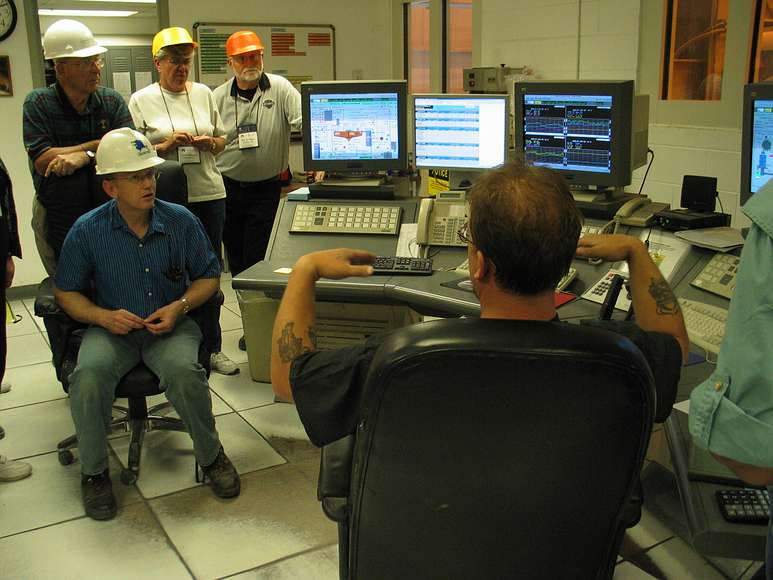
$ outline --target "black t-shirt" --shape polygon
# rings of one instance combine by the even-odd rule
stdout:
[[[290,383],[299,415],[311,442],[320,447],[354,432],[359,419],[366,375],[375,352],[390,333],[383,333],[369,337],[364,343],[345,348],[307,353],[296,358],[290,369]],[[588,320],[581,323],[617,333],[629,338],[641,351],[648,363],[655,379],[656,397],[655,421],[662,422],[667,417],[674,403],[681,370],[682,359],[681,350],[675,338],[668,334],[644,331],[632,322]]]

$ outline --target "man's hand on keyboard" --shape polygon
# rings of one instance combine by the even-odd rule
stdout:
[[[595,259],[600,259],[612,262],[626,260],[637,250],[643,250],[646,254],[646,248],[640,240],[632,236],[621,234],[590,234],[579,239],[576,254],[577,257],[581,257]]]
[[[307,272],[316,280],[321,278],[338,279],[349,277],[369,277],[373,272],[372,264],[376,257],[372,252],[343,248],[338,249],[315,252],[302,256],[296,263],[293,270]]]

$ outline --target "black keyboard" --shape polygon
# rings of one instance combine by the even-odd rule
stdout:
[[[733,489],[716,490],[716,496],[720,510],[724,518],[729,522],[751,524],[768,524],[770,510],[768,490],[745,488]]]
[[[378,256],[372,265],[374,269],[374,274],[422,275],[432,275],[432,260],[428,258],[396,257],[391,256]]]

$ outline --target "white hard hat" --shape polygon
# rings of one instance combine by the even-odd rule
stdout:
[[[106,52],[108,50],[98,44],[89,28],[80,22],[67,19],[62,19],[53,23],[46,31],[43,37],[44,58],[51,59],[74,57],[88,57]]]
[[[162,164],[164,160],[157,156],[156,152],[148,140],[143,134],[128,127],[124,127],[110,131],[102,137],[96,153],[96,175],[104,175],[123,172],[135,172]]]

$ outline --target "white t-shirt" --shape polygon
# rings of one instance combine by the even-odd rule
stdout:
[[[214,101],[211,90],[205,85],[193,82],[188,84],[187,92],[175,93],[162,89],[157,82],[132,94],[129,103],[129,110],[137,129],[147,136],[152,144],[160,143],[166,139],[175,131],[185,131],[194,135],[219,137],[225,134],[220,116]],[[226,195],[222,177],[216,165],[214,155],[208,151],[199,151],[200,163],[183,165],[188,184],[188,199],[190,203],[223,199]],[[178,161],[178,150],[173,150],[162,157]]]

